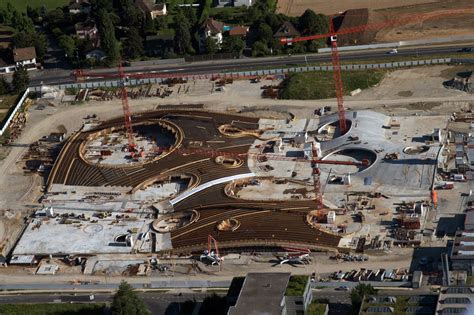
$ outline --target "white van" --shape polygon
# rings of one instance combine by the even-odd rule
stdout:
[[[462,182],[466,181],[465,176],[462,174],[452,174],[451,176],[451,180],[455,181]]]

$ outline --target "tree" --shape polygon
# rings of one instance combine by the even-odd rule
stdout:
[[[299,19],[299,27],[302,32],[310,34],[318,34],[327,33],[329,29],[328,24],[329,22],[327,16],[320,14],[316,14],[313,10],[307,9]]]
[[[255,57],[264,56],[268,54],[270,52],[266,43],[261,41],[256,41],[252,46],[252,55]]]
[[[200,309],[199,311],[199,315],[218,314],[226,314],[227,306],[226,296],[219,296],[215,294],[214,294],[210,296],[209,296],[204,299]]]
[[[197,17],[195,11],[192,7],[185,7],[183,8],[182,9],[183,13],[186,18],[190,26],[197,24]]]
[[[134,27],[130,27],[130,28],[127,35],[127,40],[125,44],[124,51],[125,55],[130,58],[136,58],[141,56],[144,54],[143,41],[143,40],[139,33],[138,29]]]
[[[307,42],[307,50],[310,52],[317,52],[319,48],[321,48],[325,47],[325,40],[327,39],[318,39],[316,40],[312,40]]]
[[[62,49],[64,49],[66,57],[72,60],[75,58],[75,53],[77,49],[75,42],[73,38],[67,35],[61,35],[58,39],[59,44]]]
[[[114,26],[111,20],[107,11],[101,10],[99,13],[99,30],[101,41],[101,46],[105,53],[107,57],[109,64],[114,63],[119,57],[119,49],[117,41],[115,35]]]
[[[350,294],[351,302],[354,308],[355,309],[359,309],[362,303],[363,299],[365,295],[371,295],[376,293],[377,292],[371,285],[367,284],[358,284],[351,292]]]
[[[240,56],[242,52],[245,47],[245,43],[241,37],[235,36],[228,36],[224,38],[223,43],[223,51],[229,53],[231,53],[236,56]]]
[[[137,8],[132,1],[133,0],[121,0],[119,1],[120,11],[121,25],[127,26],[130,27],[140,27],[143,16],[142,14]]]
[[[122,281],[117,292],[114,296],[111,308],[111,315],[146,315],[151,314],[147,308],[144,303],[136,294],[133,288],[126,282]]]
[[[13,75],[12,82],[13,88],[16,93],[19,93],[23,91],[28,87],[29,83],[29,76],[27,70],[22,66],[18,66],[15,71]]]
[[[0,9],[0,23],[6,24],[7,25],[11,25],[12,23],[14,12],[16,11],[12,4],[9,2],[8,1],[6,8],[2,9]]]
[[[155,24],[155,23],[151,17],[151,15],[149,14],[145,14],[145,18],[143,21],[143,25],[142,27],[145,34],[146,35],[156,35],[157,30]]]
[[[268,24],[264,23],[260,23],[258,27],[258,40],[268,43],[271,42],[271,41],[273,37],[273,33],[272,29]]]
[[[9,85],[5,78],[2,76],[0,76],[0,95],[3,95],[8,93],[9,91]]]
[[[190,30],[190,26],[181,11],[175,16],[175,24],[176,26],[174,39],[175,43],[175,49],[178,54],[183,54],[192,51],[192,47]]]
[[[216,53],[218,49],[218,46],[215,40],[211,37],[207,37],[205,43],[206,48],[206,52],[211,55]]]

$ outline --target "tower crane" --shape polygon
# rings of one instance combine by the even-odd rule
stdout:
[[[293,38],[283,38],[279,41],[284,44],[290,44],[298,42],[308,41],[318,39],[329,38],[331,47],[331,55],[336,96],[338,108],[340,133],[343,134],[347,129],[343,96],[343,87],[339,54],[337,40],[338,36],[363,32],[367,30],[378,30],[390,26],[402,25],[415,22],[418,23],[430,19],[443,17],[453,15],[470,13],[474,13],[474,7],[469,7],[469,8],[446,10],[438,12],[434,12],[419,14],[414,14],[401,18],[386,21],[378,23],[368,24],[341,29],[336,32],[334,25],[334,16],[329,16],[329,33]]]

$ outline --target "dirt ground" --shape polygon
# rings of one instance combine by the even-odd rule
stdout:
[[[414,19],[412,23],[383,29],[378,32],[376,38],[376,42],[390,42],[408,40],[415,40],[453,36],[472,35],[474,27],[474,2],[467,0],[459,0],[457,1],[443,1],[439,3],[433,3],[379,10],[372,13],[378,15],[378,20],[389,20],[404,19],[408,16],[412,15],[429,13],[442,14],[442,16],[424,20],[420,19]],[[450,14],[451,10],[457,10],[463,8],[463,14]]]
[[[472,35],[474,27],[474,3],[470,0],[401,0],[396,2],[389,0],[361,0],[357,1],[345,0],[336,1],[314,0],[279,0],[277,12],[292,16],[300,16],[307,8],[311,9],[317,13],[328,14],[334,14],[351,9],[365,8],[369,8],[369,24],[393,20],[402,20],[408,16],[413,14],[436,13],[447,13],[451,10],[460,9],[466,9],[463,14],[452,15],[448,15],[423,21],[418,18],[414,18],[412,23],[399,26],[391,26],[380,30],[375,39],[376,42],[390,42],[406,40],[415,40],[439,37],[450,36]]]
[[[465,108],[474,102],[474,96],[460,91],[445,89],[442,84],[448,74],[455,72],[458,68],[446,66],[435,66],[393,71],[387,75],[379,85],[352,97],[345,97],[345,106],[349,109],[371,109],[395,115],[420,114],[449,114],[456,109]],[[82,126],[82,117],[95,113],[103,120],[120,115],[121,108],[119,99],[110,101],[92,101],[79,105],[67,105],[49,106],[40,111],[33,105],[30,109],[29,120],[26,127],[6,158],[0,161],[0,209],[24,209],[25,205],[36,206],[42,183],[40,178],[24,175],[20,161],[29,144],[50,133],[58,131],[60,125],[67,126],[68,135]],[[334,109],[337,105],[335,99],[306,101],[296,100],[283,100],[261,99],[261,85],[279,84],[275,81],[264,80],[258,84],[253,84],[248,81],[238,81],[226,86],[224,92],[205,93],[175,94],[167,98],[153,98],[131,99],[130,104],[133,112],[153,109],[162,104],[193,104],[204,103],[206,109],[233,112],[243,111],[248,115],[264,115],[270,118],[280,117],[289,111],[297,117],[313,117],[315,108],[331,105]],[[212,88],[210,81],[201,81],[198,88],[201,92]]]
[[[460,91],[445,89],[441,84],[457,71],[466,69],[444,65],[392,71],[388,74],[379,85],[352,97],[345,97],[345,107],[352,109],[370,109],[396,115],[409,115],[415,113],[430,115],[434,113],[447,115],[454,111],[474,103],[474,96]],[[39,178],[22,174],[22,164],[18,162],[26,151],[28,145],[45,135],[55,131],[62,125],[67,127],[68,136],[82,126],[83,121],[82,117],[95,113],[102,120],[121,115],[121,102],[116,99],[111,101],[93,101],[77,105],[67,105],[47,106],[44,110],[40,110],[34,105],[30,107],[29,120],[26,127],[6,158],[0,161],[0,209],[10,209],[17,210],[32,209],[39,206],[37,202],[42,184]],[[209,110],[236,112],[240,111],[274,117],[290,111],[298,117],[313,118],[315,108],[330,105],[336,107],[335,99],[310,101],[261,99],[261,85],[275,84],[279,82],[263,81],[258,84],[253,84],[248,81],[238,81],[226,86],[224,92],[203,93],[212,89],[212,83],[208,81],[201,81],[195,84],[199,87],[189,94],[174,94],[168,98],[152,98],[130,99],[131,112],[137,112],[153,109],[160,105],[202,103]],[[347,268],[352,269],[352,265],[334,264],[324,257],[318,257],[312,265],[302,268],[294,268],[290,266],[272,267],[267,263],[252,265],[252,270],[269,271],[273,270],[306,273],[314,271],[325,273]],[[411,259],[412,250],[394,249],[399,255],[387,255],[373,259],[369,262],[359,266],[371,269],[382,266],[407,267]],[[17,276],[0,271],[0,282],[7,279],[11,283],[31,282],[31,278],[20,271]],[[70,275],[54,276],[58,282],[72,280]],[[229,276],[235,274],[236,270],[232,267],[218,276]],[[0,230],[4,229],[10,222],[1,218]],[[250,269],[243,266],[238,272],[243,274]],[[0,231],[0,240],[7,234]],[[80,279],[90,278],[81,274]]]
[[[357,0],[359,1],[347,0],[332,1],[322,0],[278,0],[278,7],[277,12],[292,16],[300,16],[307,8],[311,9],[317,13],[328,14],[333,14],[350,9],[367,8],[374,10],[377,9],[390,8],[396,6],[404,6],[436,2],[440,2],[442,1],[430,0],[401,0],[397,1],[389,0]]]

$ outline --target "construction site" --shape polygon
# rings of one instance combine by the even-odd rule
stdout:
[[[52,88],[28,103],[38,127],[34,131],[30,125],[22,139],[36,136],[35,141],[12,149],[15,155],[3,165],[21,165],[22,175],[10,180],[11,196],[5,196],[3,207],[8,210],[7,199],[14,198],[23,204],[28,215],[24,221],[11,210],[3,213],[0,229],[2,262],[32,268],[46,263],[54,271],[92,275],[150,275],[152,269],[167,275],[169,271],[186,274],[216,272],[242,273],[252,269],[266,269],[288,263],[306,266],[312,264],[311,257],[318,257],[318,263],[333,267],[329,257],[361,261],[383,259],[397,266],[399,256],[407,259],[399,267],[409,269],[413,248],[445,241],[436,237],[439,219],[452,208],[458,207],[457,195],[448,190],[467,193],[472,174],[472,94],[465,88],[445,86],[439,73],[457,68],[446,65],[393,71],[377,86],[352,97],[344,98],[336,36],[330,36],[337,99],[299,102],[262,98],[262,89],[269,90],[283,79],[278,76],[198,79],[171,78],[156,85],[131,86],[128,79],[142,79],[146,74],[126,74],[119,65],[116,88],[100,89],[79,88],[72,96]],[[62,124],[58,131],[48,124],[54,118]],[[78,71],[75,76],[91,78],[91,74]],[[420,102],[431,97],[440,99]]]

